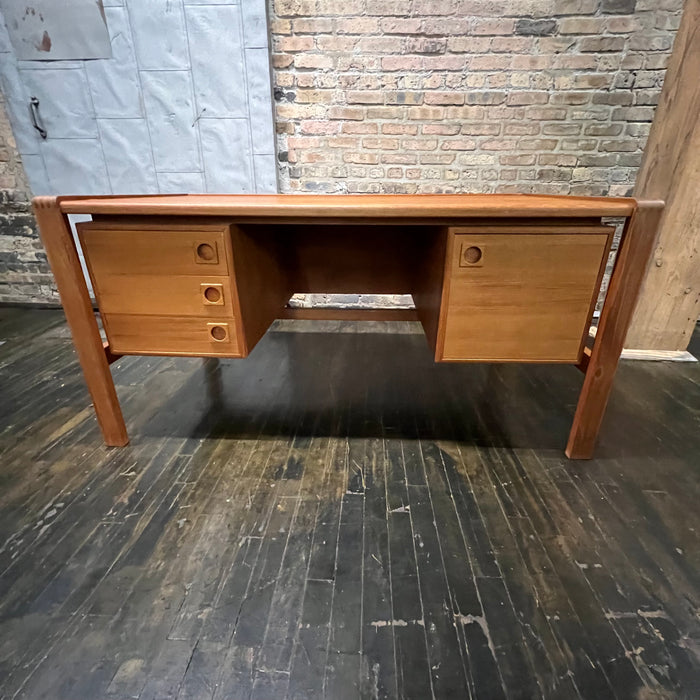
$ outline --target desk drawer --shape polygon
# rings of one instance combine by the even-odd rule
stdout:
[[[104,314],[103,319],[111,351],[117,354],[209,356],[240,357],[241,354],[233,318],[198,318],[120,314]]]
[[[213,275],[202,276],[188,275],[121,275],[105,273],[95,276],[94,283],[95,291],[101,312],[107,314],[129,314],[170,316],[231,317],[236,315],[234,308],[234,288],[229,277]]]
[[[93,281],[99,282],[102,275],[120,274],[181,275],[229,275],[229,227],[222,225],[187,227],[175,225],[160,225],[118,228],[113,225],[90,222],[77,225],[80,241]]]
[[[565,362],[574,363],[579,361],[605,263],[613,228],[598,226],[597,232],[569,234],[553,232],[540,234],[520,233],[467,233],[451,232],[443,302],[446,307],[441,322],[442,347],[438,347],[437,360]]]

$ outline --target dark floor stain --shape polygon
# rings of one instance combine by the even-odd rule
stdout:
[[[132,440],[127,449],[104,448],[60,311],[0,308],[0,553],[0,698],[264,698],[504,698],[700,698],[698,598],[700,547],[700,365],[622,362],[594,461],[570,463],[562,454],[582,376],[572,367],[521,365],[433,365],[424,338],[405,323],[390,326],[396,332],[346,333],[270,331],[247,361],[124,357],[112,367]],[[690,351],[700,352],[700,333]]]

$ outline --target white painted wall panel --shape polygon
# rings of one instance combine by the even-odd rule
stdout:
[[[244,46],[248,48],[259,48],[268,46],[267,16],[265,0],[245,0],[241,4],[244,32]]]
[[[250,144],[250,137],[247,119],[201,119],[200,127],[207,191],[226,193],[250,193],[255,192]]]
[[[159,190],[160,193],[169,194],[198,194],[206,192],[203,174],[202,172],[159,172],[157,175]]]
[[[200,168],[199,152],[192,94],[191,76],[188,71],[148,71],[141,74],[144,100],[147,114],[155,165],[157,170],[172,171],[192,171]]]
[[[183,69],[189,68],[189,61],[182,0],[128,0],[127,5],[135,41],[139,67],[146,70]]]
[[[91,61],[18,61],[0,21],[0,77],[13,130],[32,186],[37,194],[155,192],[275,192],[277,179],[265,0],[108,0],[104,3],[114,58]],[[44,142],[30,124],[29,97],[36,92],[40,102],[40,113],[50,134]]]
[[[43,158],[40,154],[26,154],[21,156],[31,191],[36,196],[52,194],[52,189],[50,185]]]
[[[94,139],[71,139],[68,148],[62,140],[48,140],[42,143],[41,151],[52,191],[72,195],[85,195],[110,192],[110,186],[102,153],[101,141]]]
[[[197,103],[197,113],[207,118],[243,118],[247,117],[246,100],[246,87],[240,12],[239,6],[194,6],[186,8],[187,26],[192,64],[192,71]]]
[[[274,137],[273,112],[268,52],[266,48],[245,49],[249,96],[248,101],[251,123],[256,126],[251,131],[254,154],[274,153]]]
[[[278,192],[277,177],[277,163],[275,154],[253,154],[254,167],[256,188],[256,192],[262,194],[274,194]]]
[[[157,192],[158,186],[151,148],[151,143],[146,121],[142,119],[99,119],[98,124],[107,171],[109,177],[112,193],[117,194],[141,194]]]
[[[44,69],[20,71],[21,77],[26,86],[30,96],[35,96],[40,100],[39,111],[49,139],[97,138],[97,128],[87,81],[82,70],[64,70]]]
[[[111,60],[102,60],[86,61],[85,68],[96,116],[119,118],[143,116],[138,68],[126,8],[119,7],[104,9],[110,34],[113,56]]]
[[[0,77],[2,81],[2,89],[6,99],[6,107],[19,152],[23,154],[40,154],[40,137],[32,125],[30,118],[29,103],[29,94],[27,86],[23,82],[12,53],[2,53],[0,57]]]

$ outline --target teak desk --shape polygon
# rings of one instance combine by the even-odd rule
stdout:
[[[371,293],[412,294],[416,311],[376,310],[364,314],[375,319],[418,318],[436,362],[530,362],[575,364],[585,375],[565,454],[572,459],[591,458],[630,319],[654,242],[663,202],[618,198],[518,195],[163,195],[157,196],[37,197],[32,204],[106,444],[123,446],[129,441],[109,366],[121,354],[246,358],[275,318],[360,318],[363,314],[352,310],[289,309],[286,304],[293,293]],[[621,241],[592,350],[585,343],[615,229],[601,218],[626,219]],[[91,214],[92,221],[77,226],[107,338],[102,341],[68,221],[67,214]]]

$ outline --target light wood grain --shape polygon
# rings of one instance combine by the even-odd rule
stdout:
[[[635,199],[625,198],[582,197],[545,195],[502,195],[498,194],[412,195],[198,195],[82,198],[60,197],[61,210],[65,213],[139,215],[139,214],[228,216],[233,217],[312,217],[317,220],[324,218],[421,218],[518,216],[527,217],[549,216],[572,217],[629,216],[634,209]]]
[[[231,232],[233,257],[232,265],[235,275],[241,326],[242,351],[244,356],[250,353],[272,322],[280,316],[293,292],[290,286],[288,272],[279,238],[274,232],[264,227],[254,227],[250,229],[232,226]]]
[[[651,254],[663,208],[663,202],[639,202],[634,215],[628,220],[623,235],[598,326],[595,341],[588,364],[566,450],[567,457],[574,459],[591,459],[610,393],[623,345],[639,293],[648,261]]]
[[[490,361],[579,362],[591,307],[612,229],[607,233],[575,234],[497,234],[459,233],[460,229],[450,230],[449,277],[446,281],[448,295],[443,298],[445,313],[437,358],[444,361]],[[463,252],[472,246],[482,251],[482,258],[473,265],[464,265]]]
[[[228,275],[226,251],[228,228],[223,226],[203,226],[199,229],[155,223],[151,226],[129,227],[126,223],[120,228],[108,227],[101,223],[85,223],[77,225],[81,243],[92,278],[97,281],[102,275],[129,274],[172,275]],[[197,247],[202,244],[211,246],[215,255],[214,261],[199,259],[196,253]]]
[[[119,354],[204,356],[241,357],[236,328],[232,321],[227,319],[119,314],[104,314],[104,322],[112,351]],[[211,334],[211,325],[225,327],[227,336],[226,341],[216,341]]]
[[[55,197],[38,197],[33,200],[33,207],[42,240],[59,292],[66,317],[99,424],[106,444],[112,446],[122,446],[128,444],[128,437],[109,366],[108,358],[98,328],[89,294],[67,218],[60,210]]]
[[[699,0],[692,0],[686,4],[656,112],[635,187],[636,197],[666,200],[666,208],[661,221],[658,240],[625,344],[628,349],[682,351],[687,348],[700,313],[700,10]]]
[[[229,277],[213,275],[198,277],[194,275],[177,275],[117,274],[103,273],[93,275],[93,284],[100,310],[104,313],[187,316],[234,317],[234,307],[232,283]],[[213,286],[220,294],[220,301],[215,304],[208,302],[203,291]]]

